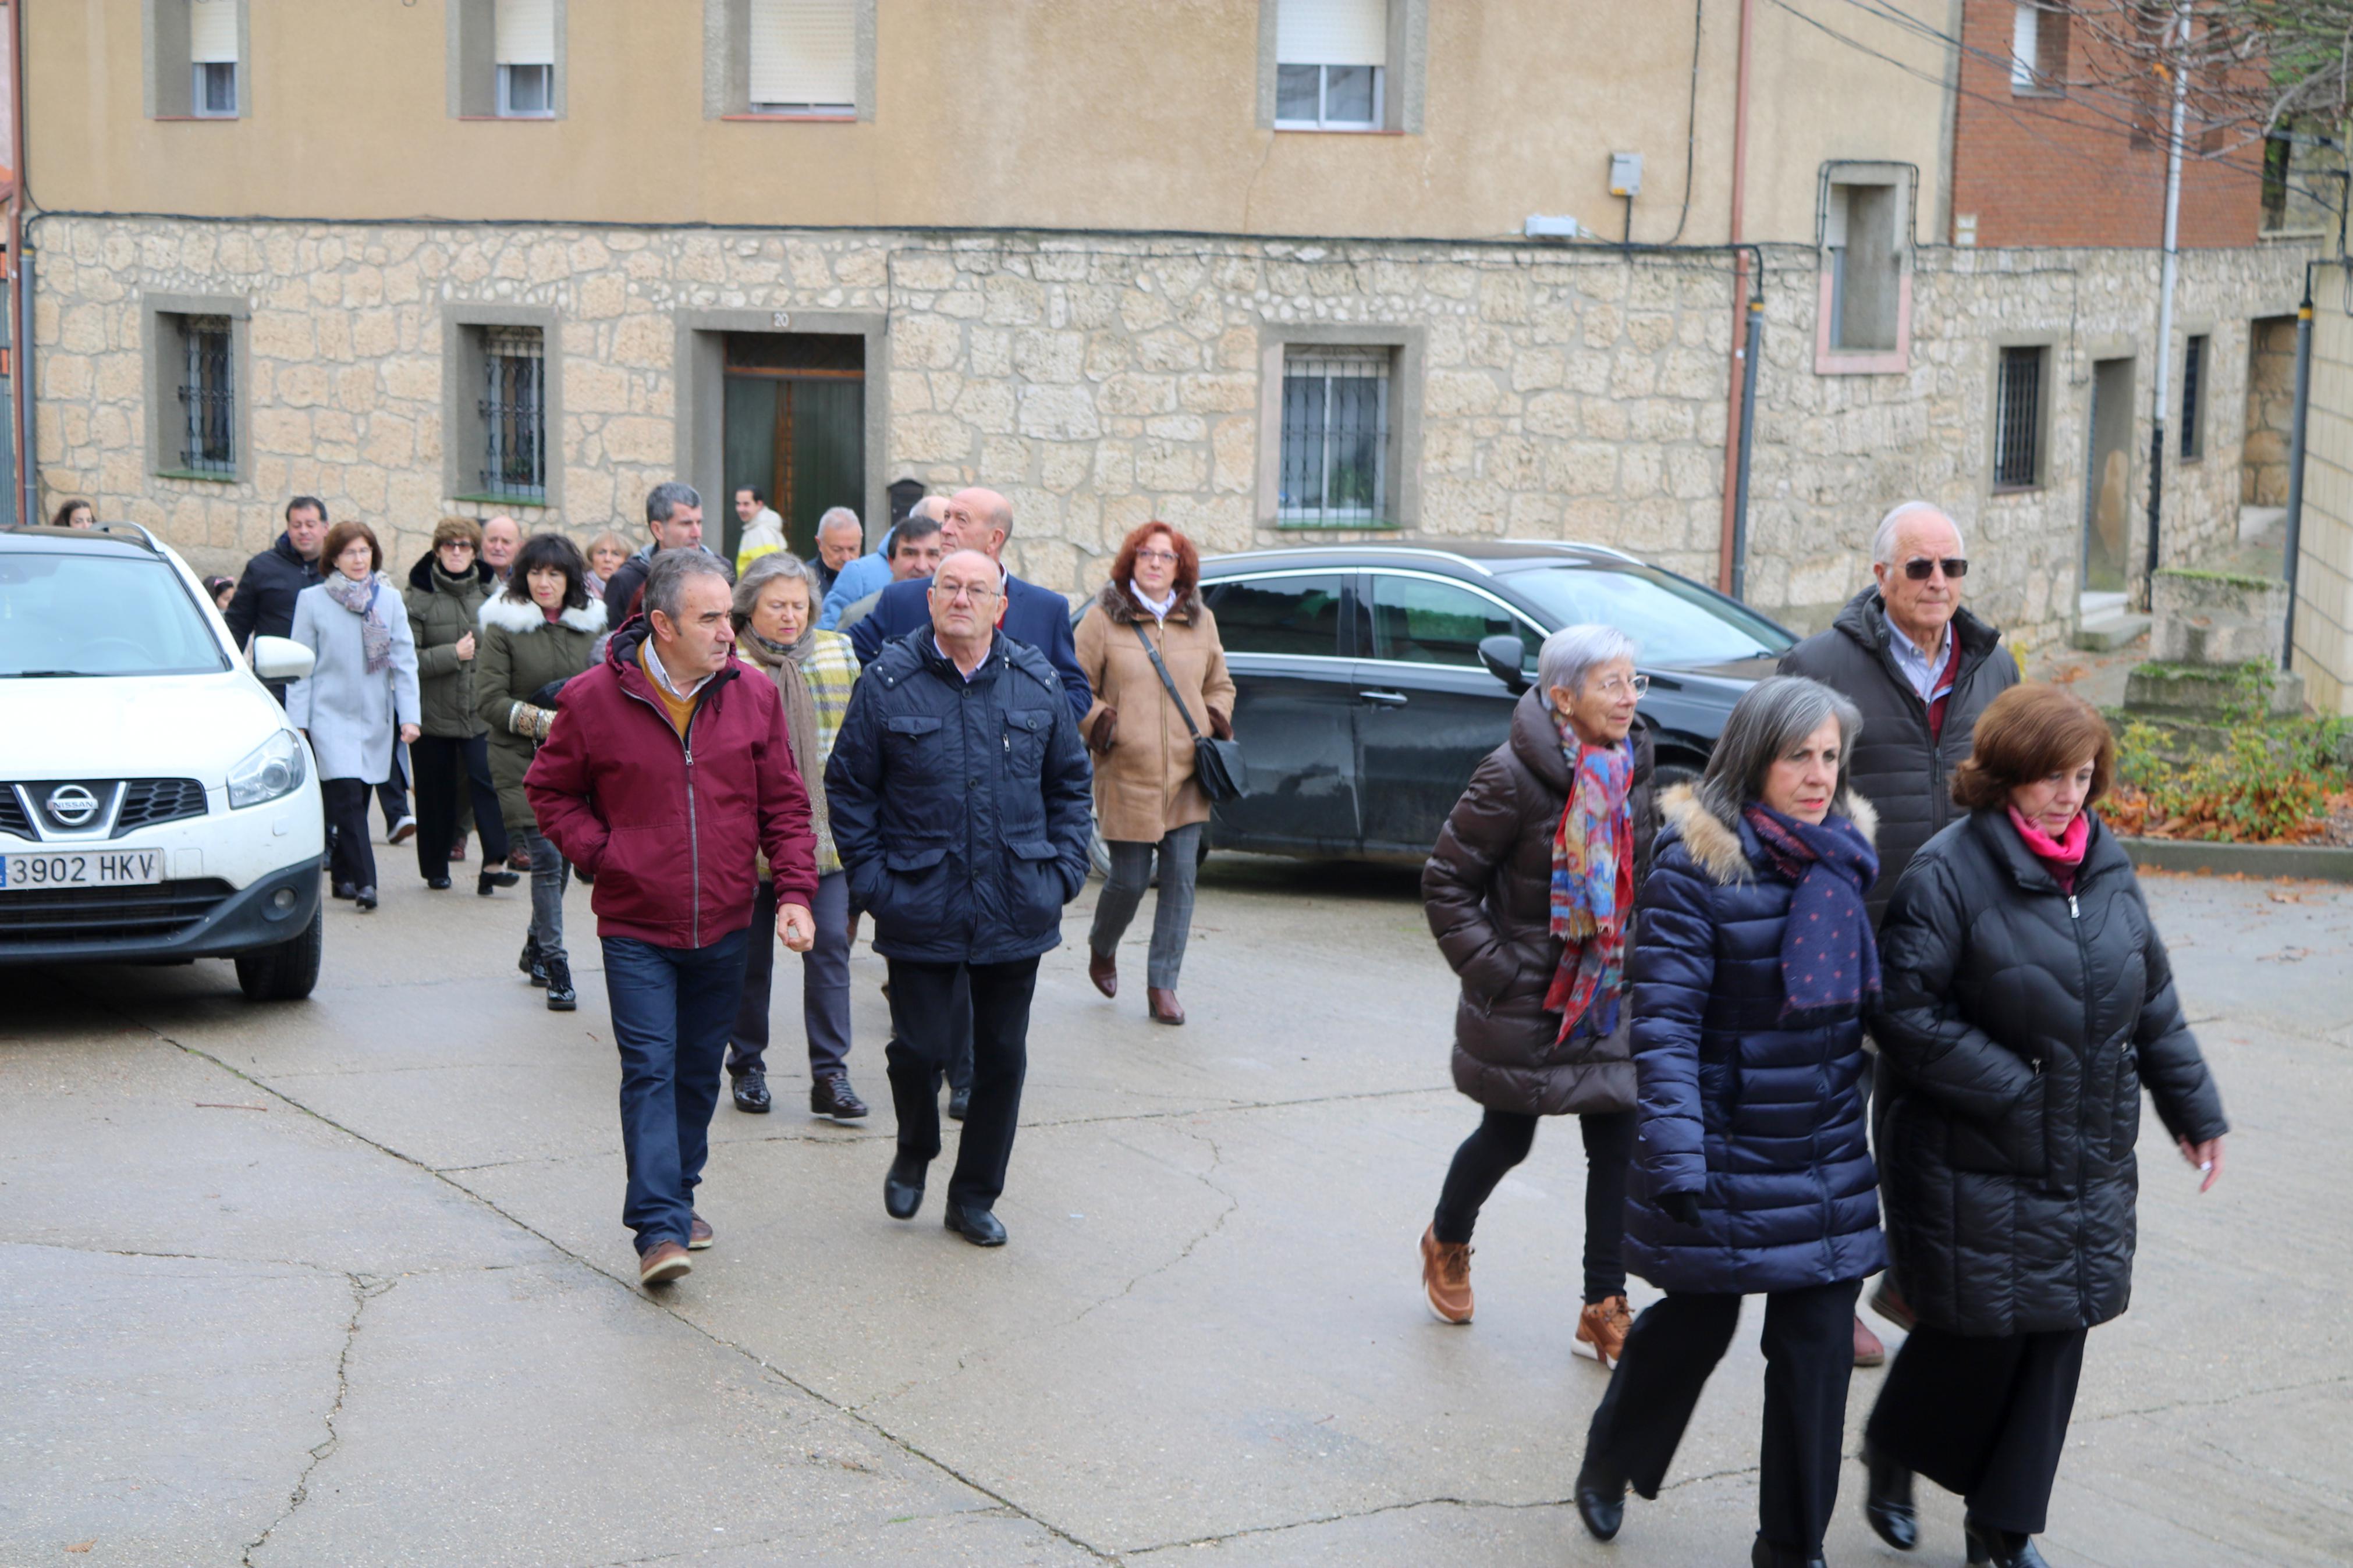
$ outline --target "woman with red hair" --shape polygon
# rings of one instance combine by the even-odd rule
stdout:
[[[1109,847],[1111,869],[1090,931],[1089,978],[1106,997],[1117,994],[1116,946],[1140,907],[1157,854],[1160,889],[1147,962],[1147,1008],[1155,1022],[1181,1026],[1186,1016],[1175,993],[1189,930],[1200,841],[1210,806],[1195,777],[1195,731],[1229,740],[1235,693],[1212,616],[1198,593],[1198,555],[1191,542],[1170,524],[1154,520],[1135,529],[1121,545],[1111,576],[1074,634],[1079,662],[1096,697],[1081,728],[1095,757],[1094,791],[1098,828]]]

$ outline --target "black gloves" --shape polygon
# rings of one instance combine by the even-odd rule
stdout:
[[[531,695],[527,700],[531,706],[544,709],[554,709],[560,706],[559,696],[562,689],[569,678],[560,678],[544,684]]]
[[[1702,1224],[1698,1194],[1686,1192],[1662,1194],[1657,1200],[1659,1209],[1676,1223],[1686,1227],[1699,1228]]]

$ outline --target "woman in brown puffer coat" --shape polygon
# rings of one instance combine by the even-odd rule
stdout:
[[[1229,740],[1236,689],[1224,660],[1214,617],[1198,592],[1198,556],[1191,543],[1166,522],[1151,521],[1131,532],[1115,559],[1112,577],[1074,633],[1078,661],[1096,697],[1081,728],[1093,756],[1097,825],[1110,852],[1111,868],[1091,929],[1089,976],[1106,997],[1116,994],[1115,949],[1144,899],[1157,856],[1160,889],[1146,966],[1148,1013],[1155,1022],[1181,1026],[1186,1016],[1175,993],[1188,935],[1198,861],[1210,805],[1195,778],[1195,731]],[[1152,660],[1156,650],[1183,706],[1182,713]]]
[[[1527,1156],[1540,1116],[1578,1114],[1588,1157],[1583,1305],[1576,1344],[1608,1366],[1617,1358],[1630,1323],[1621,1255],[1626,1173],[1634,1141],[1635,1079],[1623,971],[1631,911],[1656,830],[1651,738],[1635,711],[1645,680],[1634,669],[1635,644],[1612,627],[1585,625],[1553,633],[1540,651],[1537,683],[1515,706],[1509,739],[1482,762],[1450,816],[1422,874],[1426,915],[1443,954],[1462,981],[1452,1065],[1456,1087],[1486,1108],[1481,1125],[1457,1151],[1422,1247],[1424,1290],[1440,1321],[1466,1324],[1472,1316],[1468,1244],[1480,1209],[1501,1178]]]

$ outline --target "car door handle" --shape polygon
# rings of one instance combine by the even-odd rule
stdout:
[[[1374,704],[1395,707],[1407,705],[1409,700],[1405,693],[1394,691],[1372,690],[1360,690],[1358,694],[1361,700]]]

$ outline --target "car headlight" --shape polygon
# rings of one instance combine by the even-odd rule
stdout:
[[[308,766],[301,741],[291,731],[280,730],[246,756],[230,772],[227,778],[228,803],[232,809],[259,805],[289,795],[303,784]]]

